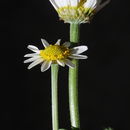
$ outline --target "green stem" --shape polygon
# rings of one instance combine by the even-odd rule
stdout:
[[[80,25],[78,24],[70,24],[70,42],[78,44],[80,36]]]
[[[69,103],[70,111],[71,127],[74,129],[80,129],[80,123],[79,114],[78,99],[78,60],[73,60],[72,62],[74,63],[76,67],[73,69],[70,68],[69,71]],[[81,25],[77,24],[70,24],[70,42],[75,43],[77,45],[79,41],[79,34],[80,36],[79,32],[80,34],[79,28],[80,30],[79,26]]]
[[[52,126],[53,130],[58,130],[59,129],[58,116],[58,84],[57,86],[58,80],[58,65],[56,64],[52,64],[51,67],[51,92],[52,96],[51,94],[52,102]]]

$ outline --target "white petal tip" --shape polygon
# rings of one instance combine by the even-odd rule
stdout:
[[[89,58],[85,55],[78,55],[74,54],[68,57],[71,57],[69,58],[76,59],[85,59]]]
[[[28,67],[27,69],[30,70],[32,68]]]
[[[43,72],[47,71],[50,67],[52,63],[52,61],[48,62],[47,61],[43,62],[43,64],[41,66],[41,72]]]
[[[78,46],[73,48],[72,49],[72,54],[80,54],[88,50],[88,47],[86,46]]]
[[[28,45],[27,48],[34,52],[39,53],[39,50],[36,46],[32,45]]]
[[[61,60],[57,60],[57,62],[60,66],[65,67],[65,63]]]
[[[75,68],[75,64],[73,64],[70,60],[66,59],[65,63],[68,67],[73,68]]]
[[[42,43],[45,48],[49,46],[49,44],[45,39],[41,39],[41,41]]]
[[[23,56],[25,57],[32,57],[38,55],[40,53],[31,53],[33,54],[27,54]]]
[[[55,45],[60,45],[61,39],[58,39]]]
[[[84,46],[86,50],[88,50],[88,46]]]

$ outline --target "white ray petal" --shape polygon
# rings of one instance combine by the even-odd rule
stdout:
[[[70,0],[64,0],[65,5],[67,6],[71,6],[71,4]]]
[[[62,66],[64,67],[65,65],[65,63],[61,60],[57,60],[57,63]]]
[[[32,62],[40,58],[40,56],[35,56],[33,57],[28,59],[23,62],[26,63]]]
[[[44,61],[42,65],[41,66],[41,72],[43,72],[49,69],[52,63],[52,61],[48,62],[49,61]]]
[[[60,45],[61,39],[58,39],[58,40],[55,45]]]
[[[43,59],[38,59],[36,60],[29,65],[28,68],[29,69],[30,69],[39,64],[43,62]]]
[[[55,0],[55,2],[58,6],[59,8],[65,6],[63,4],[63,0]]]
[[[85,4],[84,5],[85,8],[93,8],[93,10],[96,6],[98,0],[87,0]]]
[[[71,6],[78,6],[78,0],[70,0]]]
[[[25,57],[29,57],[38,56],[38,53],[30,53],[32,54],[27,54],[23,56]]]
[[[86,46],[78,46],[73,48],[72,49],[72,54],[80,54],[86,51],[87,49],[88,51],[88,47]]]
[[[61,7],[66,7],[68,4],[68,0],[58,0],[56,1],[60,2]]]
[[[65,42],[63,45],[68,48],[70,46],[70,42]]]
[[[65,62],[65,64],[71,68],[74,68],[76,66],[68,59],[66,59]]]
[[[39,50],[36,46],[30,45],[28,45],[27,48],[34,52],[37,52],[38,54]]]
[[[70,0],[62,0],[64,3],[65,8],[66,6],[70,6]]]
[[[49,46],[49,44],[45,39],[41,39],[42,43],[45,48]]]
[[[76,55],[72,54],[74,55],[69,56],[69,58],[76,59],[85,59],[89,58],[85,55]]]
[[[49,0],[53,6],[56,10],[59,8],[55,1],[56,0]]]

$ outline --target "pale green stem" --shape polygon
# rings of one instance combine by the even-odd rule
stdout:
[[[70,24],[70,40],[73,44],[74,43],[78,44],[79,43],[80,33],[80,25],[78,24]]]
[[[52,64],[51,67],[51,92],[52,106],[52,126],[53,130],[58,130],[59,129],[58,114],[58,65],[56,64]]]
[[[72,62],[74,63],[76,67],[74,69],[70,68],[69,71],[69,103],[70,113],[71,125],[72,129],[80,129],[80,124],[79,113],[78,98],[78,60],[73,60]],[[72,45],[77,45],[79,41],[80,29],[79,31],[80,27],[79,26],[81,25],[77,24],[70,24],[70,42],[72,42]]]

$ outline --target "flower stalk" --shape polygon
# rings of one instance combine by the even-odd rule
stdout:
[[[52,107],[52,129],[55,130],[59,130],[58,114],[58,65],[56,64],[52,64],[51,67],[51,93]]]
[[[69,68],[69,101],[70,115],[71,125],[72,129],[80,129],[80,123],[79,114],[78,99],[78,60],[74,60],[76,59],[72,60],[73,64],[75,64],[75,68]],[[79,29],[80,31],[80,26],[79,24],[75,24],[71,23],[70,26],[70,41],[72,44],[72,45],[76,44],[77,45],[79,41],[80,32]]]
[[[80,24],[76,24],[72,23],[70,25],[70,42],[75,43],[76,43],[76,46],[79,42],[80,34]]]

